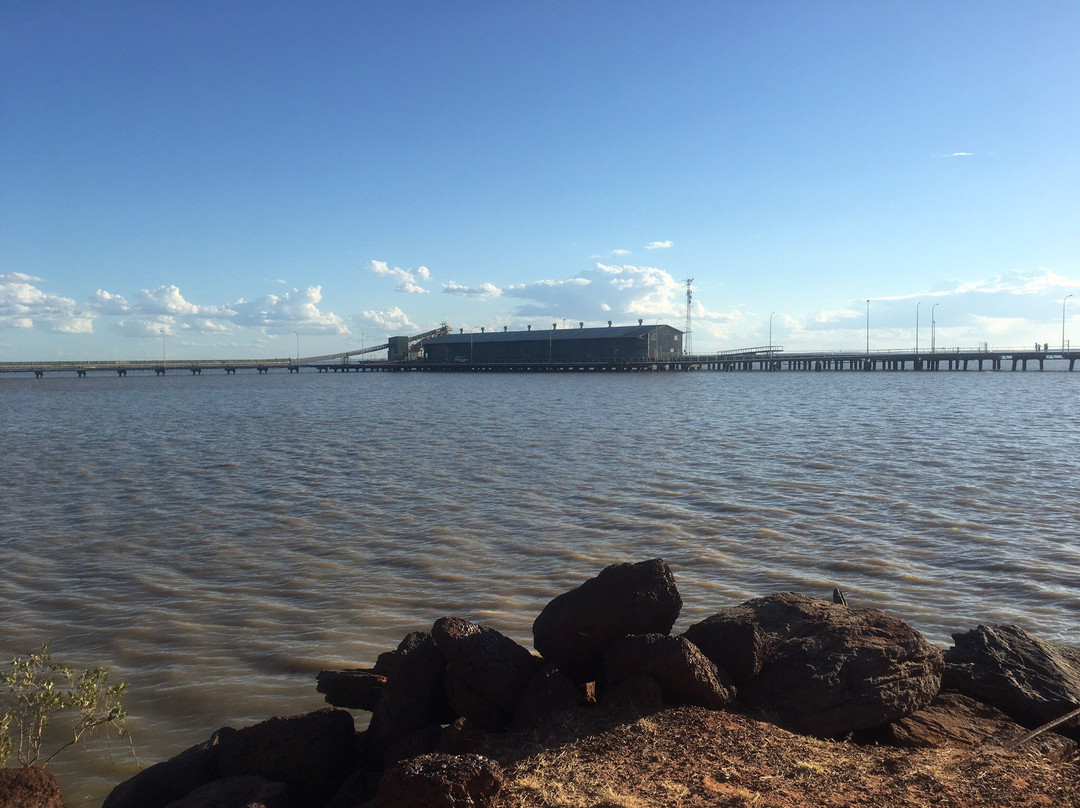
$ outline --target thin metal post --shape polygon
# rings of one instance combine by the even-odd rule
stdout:
[[[1065,327],[1066,319],[1065,315],[1066,307],[1066,301],[1074,295],[1069,293],[1063,300],[1062,313],[1062,352],[1066,351]]]
[[[869,351],[869,319],[870,301],[868,298],[866,301],[866,353],[868,357]]]

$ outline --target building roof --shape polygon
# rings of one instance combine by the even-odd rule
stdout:
[[[644,338],[646,334],[658,330],[670,330],[683,333],[666,324],[578,328],[537,329],[529,331],[495,331],[454,333],[425,340],[424,346],[444,344],[463,344],[486,342],[509,342],[549,340],[613,339]]]

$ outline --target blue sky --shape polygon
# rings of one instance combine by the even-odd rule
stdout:
[[[1064,298],[1068,339],[1080,345],[1080,8],[1076,2],[335,2],[163,2],[0,0],[0,359],[112,358],[175,357],[268,357],[335,353],[447,323],[456,329],[646,322],[685,325],[685,279],[694,278],[693,348],[707,352],[769,343],[795,348],[843,349],[865,345],[868,306],[871,348],[893,348],[919,345],[956,346],[1060,344]]]

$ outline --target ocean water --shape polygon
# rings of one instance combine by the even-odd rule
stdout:
[[[852,606],[873,606],[897,614],[939,644],[980,623],[1015,623],[1047,638],[1080,644],[1080,417],[1080,373],[931,373],[387,374],[289,374],[0,379],[0,660],[26,654],[50,640],[55,656],[81,667],[103,664],[128,684],[130,742],[99,737],[51,763],[72,806],[97,806],[116,782],[209,736],[213,729],[321,708],[313,677],[322,668],[366,665],[409,633],[450,614],[488,624],[529,646],[532,619],[549,600],[613,563],[663,557],[672,568],[685,603],[676,632],[728,605],[781,590],[828,597],[840,585]]]

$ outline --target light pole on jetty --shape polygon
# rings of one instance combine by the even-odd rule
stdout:
[[[1066,301],[1074,295],[1070,294],[1063,299],[1062,330],[1062,352],[1066,351],[1065,326],[1065,321]]]
[[[932,353],[936,352],[936,321],[934,316],[936,308],[939,303],[935,303],[932,309],[932,344],[931,351]]]
[[[293,331],[294,335],[296,338],[296,347],[297,367],[300,363],[300,354],[299,335],[297,331]]]
[[[919,349],[919,308],[921,305],[921,301],[917,301],[916,327],[916,331],[915,352],[917,356]]]
[[[772,351],[772,346],[773,342],[772,335],[772,322],[773,316],[776,312],[771,312],[769,318],[769,343],[768,350],[771,357]]]
[[[867,357],[869,354],[869,321],[870,301],[868,298],[866,301],[866,351]]]

